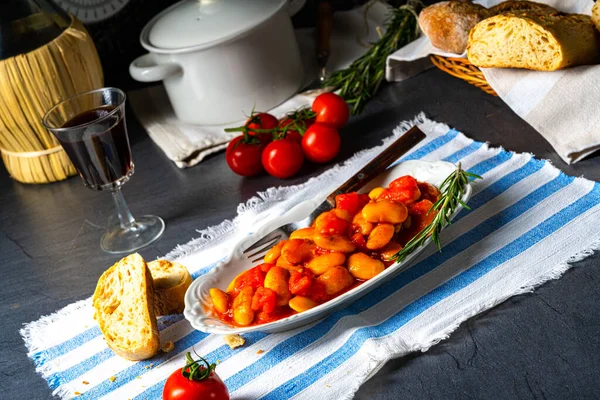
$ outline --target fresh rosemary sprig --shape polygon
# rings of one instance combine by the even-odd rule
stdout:
[[[431,237],[440,251],[441,247],[440,233],[443,228],[451,223],[450,217],[460,204],[466,209],[470,209],[462,200],[466,186],[470,179],[482,179],[481,176],[463,170],[458,162],[457,169],[448,176],[442,183],[440,187],[440,196],[428,212],[437,212],[431,223],[410,240],[399,252],[394,255],[396,261],[401,262],[416,249],[424,244],[427,238]]]
[[[360,113],[366,103],[377,91],[384,77],[387,57],[401,47],[411,42],[417,38],[419,33],[418,21],[418,12],[422,6],[421,1],[409,1],[408,4],[392,9],[386,23],[386,31],[377,42],[373,43],[369,50],[363,55],[357,59],[347,68],[335,72],[323,82],[323,87],[334,87],[340,90],[339,94],[346,100],[350,107],[351,114],[355,115]]]

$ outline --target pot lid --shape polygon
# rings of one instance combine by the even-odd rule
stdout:
[[[172,50],[198,46],[211,46],[233,38],[251,29],[260,24],[271,16],[286,4],[286,0],[185,0],[165,10],[151,21],[147,38],[150,45],[159,48]]]

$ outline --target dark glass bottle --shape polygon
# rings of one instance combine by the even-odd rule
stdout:
[[[0,5],[0,60],[29,52],[46,44],[61,34],[70,25],[70,18],[68,14],[58,7],[45,0],[1,0]]]

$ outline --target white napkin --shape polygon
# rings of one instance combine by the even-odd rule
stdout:
[[[191,167],[202,161],[206,156],[225,148],[230,140],[240,133],[225,133],[223,128],[243,125],[244,120],[224,125],[209,126],[186,124],[177,119],[167,97],[163,84],[128,93],[135,114],[152,139],[179,168]],[[333,71],[346,67],[368,49],[367,44],[377,40],[378,36],[375,26],[383,26],[388,6],[380,3],[376,3],[367,8],[363,7],[345,12],[339,12],[334,15],[331,39],[331,55],[327,64],[327,71]],[[314,29],[298,29],[296,35],[305,69],[305,87],[318,77],[318,69],[315,56]],[[279,118],[283,117],[288,112],[310,104],[319,92],[312,91],[296,95],[284,103],[268,111]]]
[[[514,69],[481,68],[489,84],[510,108],[533,127],[549,142],[564,161],[569,164],[577,162],[594,152],[600,148],[600,113],[598,109],[600,102],[600,65],[578,67],[552,72],[544,72]],[[419,39],[399,50],[388,58],[386,76],[387,81],[400,81],[424,69],[431,65],[428,58],[430,54],[466,58],[464,54],[460,55],[444,52],[434,47],[426,36],[422,35]],[[564,12],[590,14],[593,3],[591,0],[538,0]],[[483,0],[475,2],[488,7],[500,3],[500,0]]]

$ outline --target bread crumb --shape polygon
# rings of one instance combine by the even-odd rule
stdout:
[[[328,384],[324,385],[328,388],[330,387]]]
[[[245,342],[244,338],[238,334],[231,334],[229,335],[225,335],[224,338],[225,343],[232,349],[234,349],[238,347],[243,346]]]
[[[220,364],[221,362],[221,360],[217,360],[217,364]]]
[[[83,393],[81,393],[77,391],[75,391],[74,394],[75,396],[79,396]]]
[[[89,384],[89,382],[84,380],[83,382],[82,380],[82,384],[87,385]]]
[[[256,352],[256,354],[260,354],[264,353],[264,350],[260,349]]]
[[[174,344],[172,341],[168,341],[163,345],[162,350],[163,352],[167,353],[173,350],[174,348]]]
[[[149,366],[149,368],[153,368],[154,364],[152,362]]]
[[[143,368],[148,369],[149,369],[149,366],[146,366]]]
[[[112,382],[113,382],[117,379],[116,376],[112,376],[108,379]]]
[[[136,379],[141,379],[141,376],[138,375],[137,377],[136,375]]]

